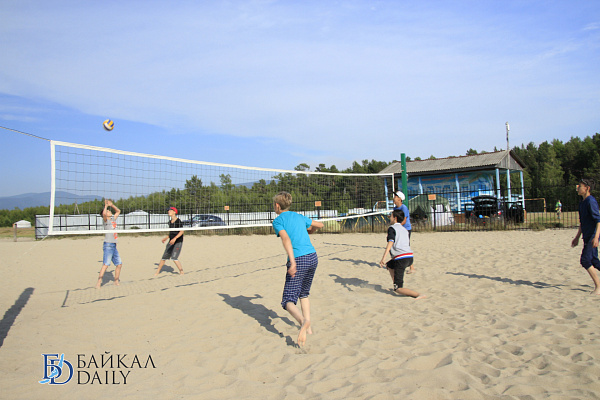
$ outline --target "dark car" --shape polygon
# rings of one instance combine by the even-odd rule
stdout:
[[[520,202],[514,202],[506,209],[505,216],[506,219],[515,223],[524,223],[525,215],[522,203]]]
[[[205,214],[195,214],[191,220],[186,220],[182,221],[184,226],[197,227],[223,226],[226,225],[221,218],[213,215]]]
[[[490,221],[494,222],[503,220],[510,221],[517,223],[524,223],[524,210],[521,202],[514,202],[509,205],[505,204],[502,200],[499,201],[494,195],[482,195],[481,196],[473,197],[472,199],[474,206],[470,213],[470,221],[479,224],[485,224]]]
[[[471,198],[474,204],[473,208],[470,212],[469,217],[470,221],[476,223],[485,225],[489,220],[497,221],[503,218],[503,203],[494,196],[490,195],[482,195]]]

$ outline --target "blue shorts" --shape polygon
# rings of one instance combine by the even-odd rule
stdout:
[[[589,241],[584,241],[584,245],[580,259],[580,263],[586,270],[593,266],[600,271],[600,261],[598,257],[598,248],[593,247],[592,243],[593,237],[588,240]]]
[[[103,247],[103,265],[109,266],[112,259],[113,265],[117,266],[122,264],[122,262],[115,243],[110,243],[104,242]]]
[[[294,277],[292,277],[286,272],[286,279],[281,303],[283,308],[286,309],[286,304],[289,302],[296,304],[299,298],[308,298],[313,279],[318,263],[318,258],[316,253],[317,252],[298,257],[295,258],[296,264],[296,273]],[[289,269],[290,263],[288,260],[287,266]]]

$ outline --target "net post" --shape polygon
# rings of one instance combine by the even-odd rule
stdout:
[[[402,173],[401,171],[402,181],[402,191],[404,194],[406,199],[408,198],[407,195],[407,182],[406,161],[406,157],[405,153],[401,153],[401,165]]]
[[[50,201],[49,216],[48,231],[48,235],[52,234],[53,229],[55,202],[55,191],[56,185],[55,166],[56,162],[55,157],[55,153],[56,149],[54,141],[50,141],[51,151],[51,188],[50,192],[51,194]]]

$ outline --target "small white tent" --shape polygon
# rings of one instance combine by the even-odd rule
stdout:
[[[31,228],[31,224],[29,221],[23,220],[21,220],[17,222],[12,225],[15,226],[18,228]]]

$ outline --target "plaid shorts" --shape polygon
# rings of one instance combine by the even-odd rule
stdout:
[[[317,252],[298,257],[295,258],[297,269],[295,276],[291,277],[286,271],[286,279],[281,303],[283,308],[285,309],[288,302],[296,304],[299,298],[308,298],[313,279],[318,263],[318,258],[316,253]],[[288,260],[287,266],[289,269],[290,263]]]

